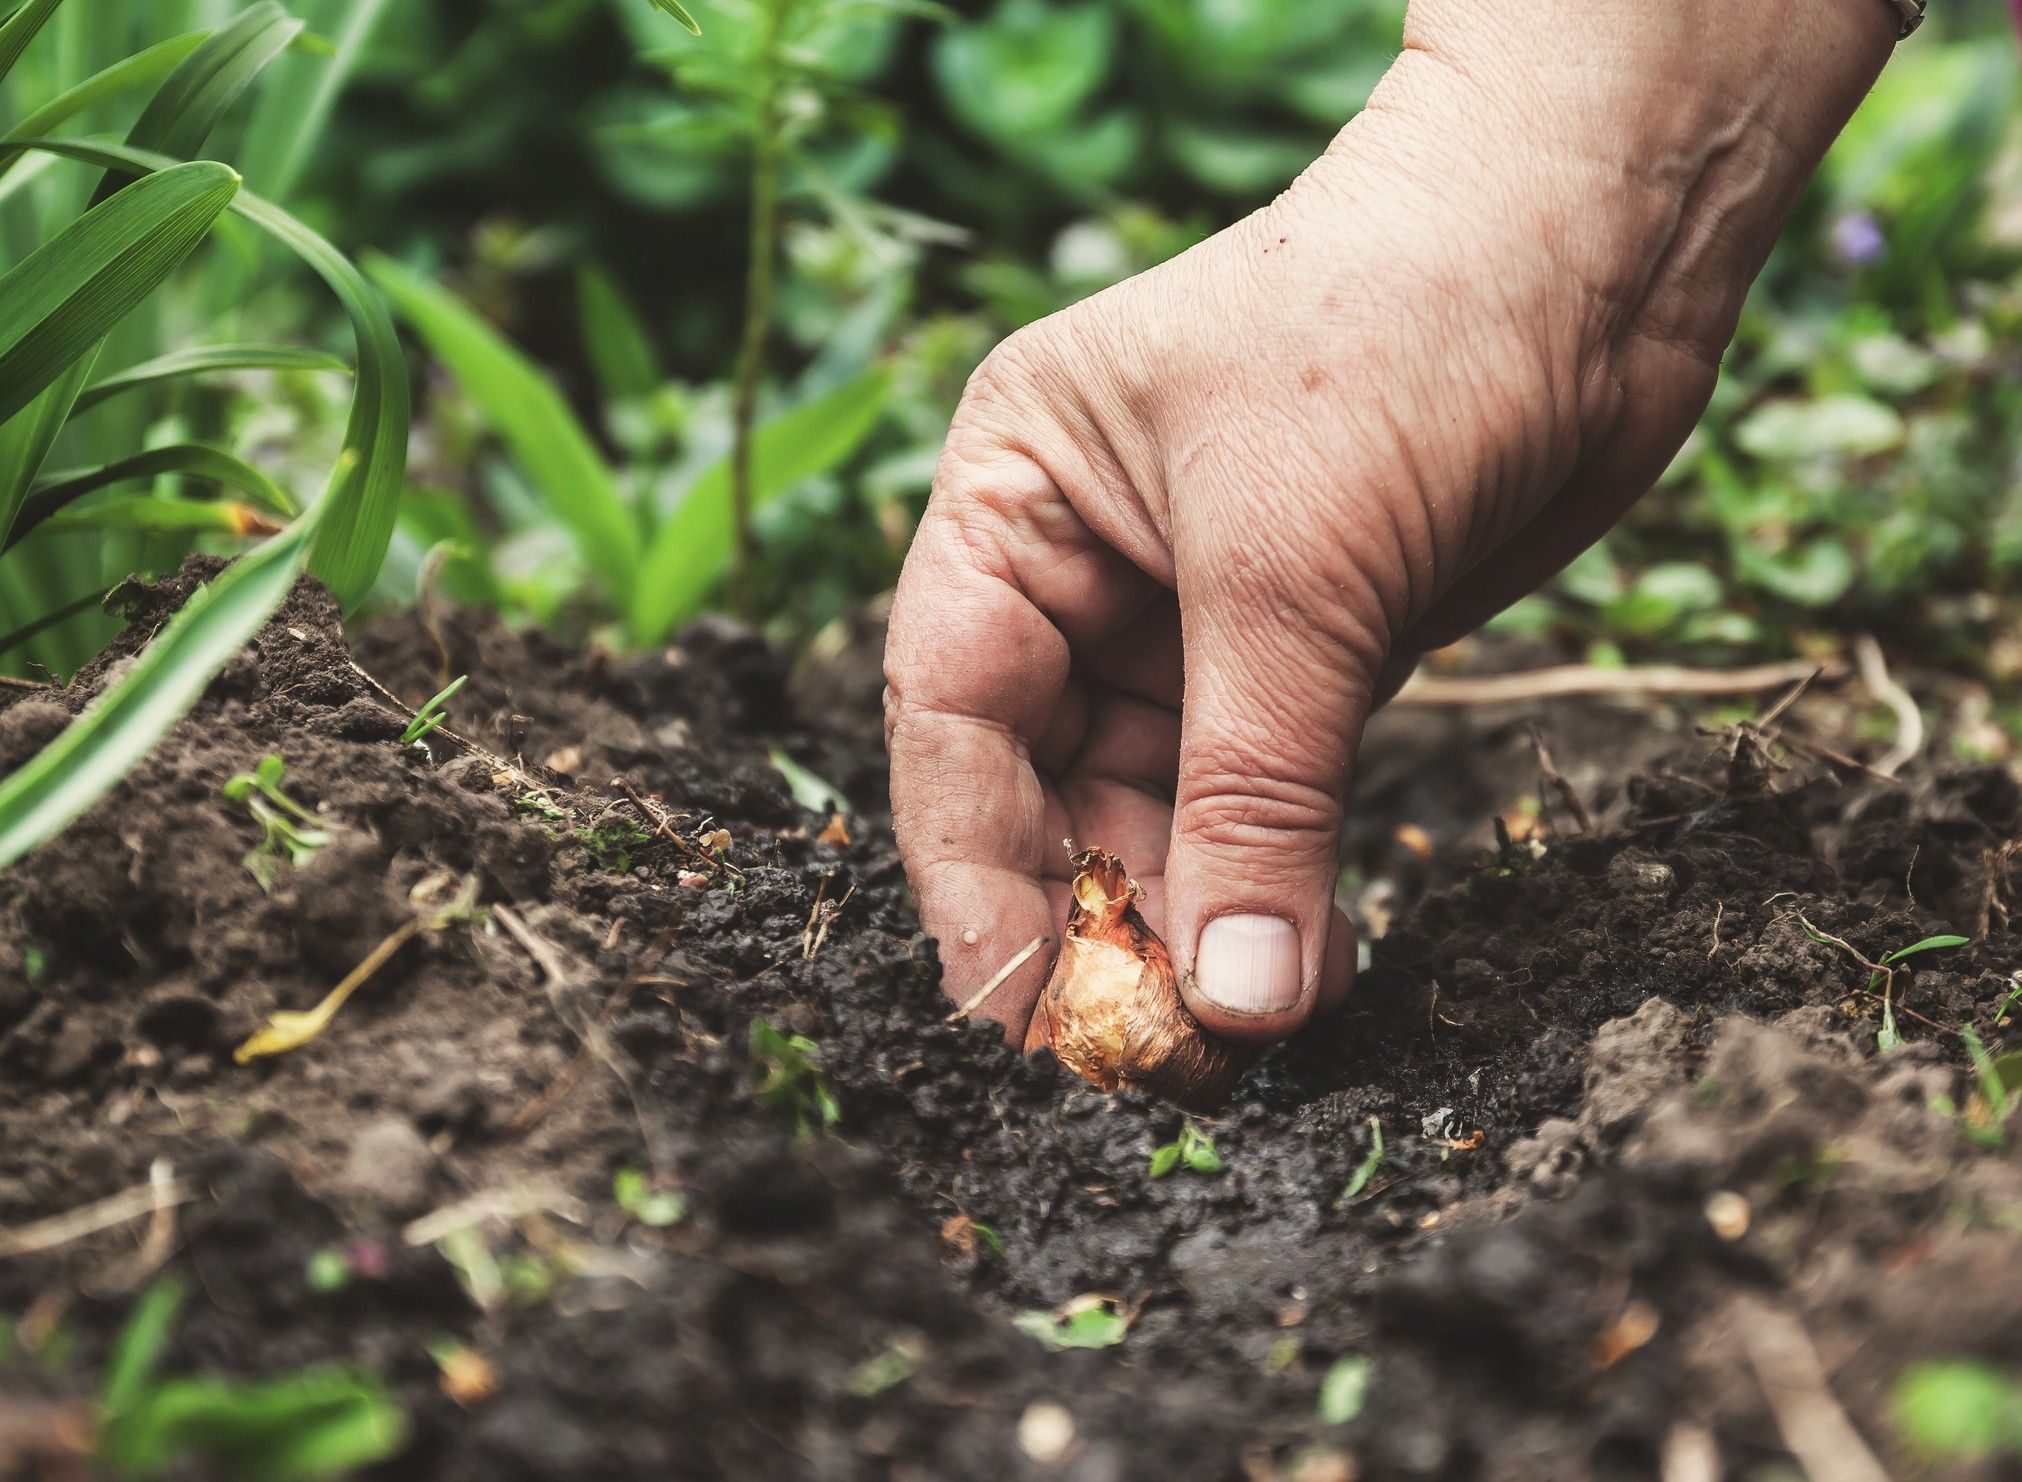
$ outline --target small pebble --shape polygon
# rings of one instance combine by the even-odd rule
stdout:
[[[1020,1446],[1030,1459],[1042,1466],[1057,1466],[1071,1454],[1076,1438],[1076,1425],[1072,1414],[1062,1405],[1049,1401],[1035,1401],[1026,1408],[1018,1423],[1017,1435]]]
[[[1745,1234],[1751,1221],[1752,1212],[1746,1197],[1732,1191],[1720,1190],[1709,1196],[1704,1207],[1704,1214],[1710,1226],[1721,1239],[1733,1242]]]

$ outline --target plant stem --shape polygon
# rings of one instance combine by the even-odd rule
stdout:
[[[730,600],[734,609],[746,610],[752,598],[756,551],[752,522],[752,435],[772,313],[777,242],[781,120],[779,55],[787,10],[793,0],[765,0],[753,134],[747,278],[740,348],[735,370],[732,413],[731,480],[736,549]]]

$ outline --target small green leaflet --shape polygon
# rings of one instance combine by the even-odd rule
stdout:
[[[1349,1355],[1336,1360],[1323,1379],[1318,1398],[1318,1412],[1323,1425],[1345,1425],[1360,1414],[1365,1404],[1374,1369],[1373,1361],[1361,1355]]]
[[[1019,1314],[1012,1319],[1014,1326],[1053,1349],[1096,1349],[1112,1347],[1122,1343],[1130,1325],[1107,1298],[1080,1298],[1067,1305],[1073,1310],[1065,1315],[1047,1311],[1032,1311]]]

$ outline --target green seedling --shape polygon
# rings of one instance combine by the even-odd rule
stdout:
[[[1954,934],[1934,935],[1884,955],[1879,961],[1871,961],[1844,939],[1819,930],[1800,913],[1796,919],[1808,937],[1817,943],[1838,947],[1871,972],[1865,991],[1869,996],[1880,997],[1882,1004],[1882,1024],[1877,1034],[1877,1048],[1885,1052],[1895,1049],[1903,1042],[1897,1026],[1893,988],[1893,966],[1912,956],[1932,950],[1953,948],[1969,944],[1970,938]]]
[[[2005,1123],[2022,1099],[2022,1054],[2010,1053],[1997,1058],[1991,1055],[1973,1027],[1967,1024],[1959,1030],[1975,1073],[1977,1087],[1961,1116],[1961,1129],[1968,1138],[1986,1147],[1999,1148],[2006,1144]]]
[[[1023,1312],[1013,1317],[1013,1325],[1052,1349],[1096,1349],[1117,1346],[1127,1335],[1131,1321],[1121,1313],[1116,1298],[1098,1294],[1084,1294],[1056,1309]]]
[[[1358,1166],[1348,1185],[1335,1202],[1335,1210],[1343,1209],[1363,1193],[1381,1166],[1385,1155],[1385,1143],[1380,1119],[1372,1116],[1368,1120],[1371,1136],[1371,1146],[1363,1160]]]
[[[1005,1244],[999,1231],[992,1225],[982,1221],[972,1221],[972,1227],[978,1241],[1000,1264],[1005,1258]]]
[[[763,1019],[753,1019],[750,1030],[750,1049],[754,1092],[763,1104],[789,1114],[802,1141],[833,1127],[840,1119],[840,1106],[819,1072],[819,1044],[804,1035],[783,1035]]]
[[[108,1359],[97,1402],[95,1458],[116,1476],[156,1476],[184,1462],[199,1461],[202,1475],[269,1482],[345,1475],[395,1454],[405,1442],[407,1421],[403,1408],[376,1379],[358,1370],[326,1364],[270,1379],[244,1380],[211,1376],[157,1377],[156,1371],[185,1296],[180,1283],[164,1279],[142,1296]]]
[[[1921,1362],[1908,1370],[1897,1380],[1890,1402],[1895,1429],[1916,1452],[1929,1461],[1972,1462],[2003,1455],[2022,1457],[2022,1381],[1988,1364],[1964,1358]]]
[[[853,811],[849,802],[839,790],[818,775],[795,761],[782,748],[774,747],[768,750],[768,758],[772,766],[779,772],[796,804],[809,811],[823,814],[837,812],[847,814]]]
[[[1179,1168],[1206,1175],[1220,1173],[1225,1167],[1209,1137],[1198,1129],[1190,1120],[1183,1124],[1177,1139],[1154,1150],[1149,1163],[1149,1176],[1153,1179],[1164,1178]]]
[[[566,810],[558,806],[544,793],[530,790],[520,795],[515,801],[515,807],[522,812],[532,813],[551,820],[564,820],[567,816]]]
[[[1363,1410],[1374,1373],[1374,1364],[1369,1358],[1359,1355],[1348,1355],[1339,1359],[1330,1367],[1321,1384],[1317,1405],[1320,1421],[1326,1425],[1343,1425],[1355,1419]]]
[[[468,674],[458,676],[425,703],[414,715],[403,732],[401,739],[404,744],[413,745],[421,744],[429,734],[443,724],[446,719],[446,705],[464,686],[469,678]]]
[[[226,800],[245,806],[264,832],[260,843],[243,857],[243,864],[263,889],[270,893],[283,864],[299,868],[331,841],[332,835],[320,826],[323,820],[289,796],[281,787],[286,765],[279,753],[263,755],[252,772],[235,774],[221,789]]]
[[[2005,1026],[2008,1021],[2010,1012],[2022,998],[2022,972],[2012,977],[2010,989],[1997,1006],[1992,1017],[1993,1024],[1998,1027]]]
[[[621,1169],[614,1175],[613,1194],[620,1208],[642,1224],[657,1228],[669,1227],[681,1220],[686,1212],[685,1198],[677,1191],[655,1188],[643,1170],[629,1167]]]
[[[324,1247],[312,1256],[306,1266],[305,1279],[310,1289],[319,1294],[333,1294],[342,1290],[349,1284],[352,1276],[351,1267],[343,1252],[333,1247]]]
[[[593,827],[576,829],[573,836],[591,856],[599,868],[611,873],[624,874],[631,868],[632,854],[635,849],[652,841],[652,837],[628,817],[614,816]]]
[[[846,1377],[846,1389],[857,1398],[869,1399],[894,1387],[910,1378],[927,1352],[925,1341],[917,1334],[907,1333],[895,1338],[880,1352],[855,1366]]]

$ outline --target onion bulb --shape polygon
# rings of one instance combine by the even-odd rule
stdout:
[[[1064,942],[1027,1033],[1026,1053],[1048,1046],[1058,1061],[1104,1090],[1137,1089],[1197,1110],[1223,1101],[1246,1066],[1247,1054],[1208,1035],[1184,1007],[1167,945],[1149,928],[1137,906],[1143,894],[1115,854],[1092,848],[1073,855],[1075,874]]]

